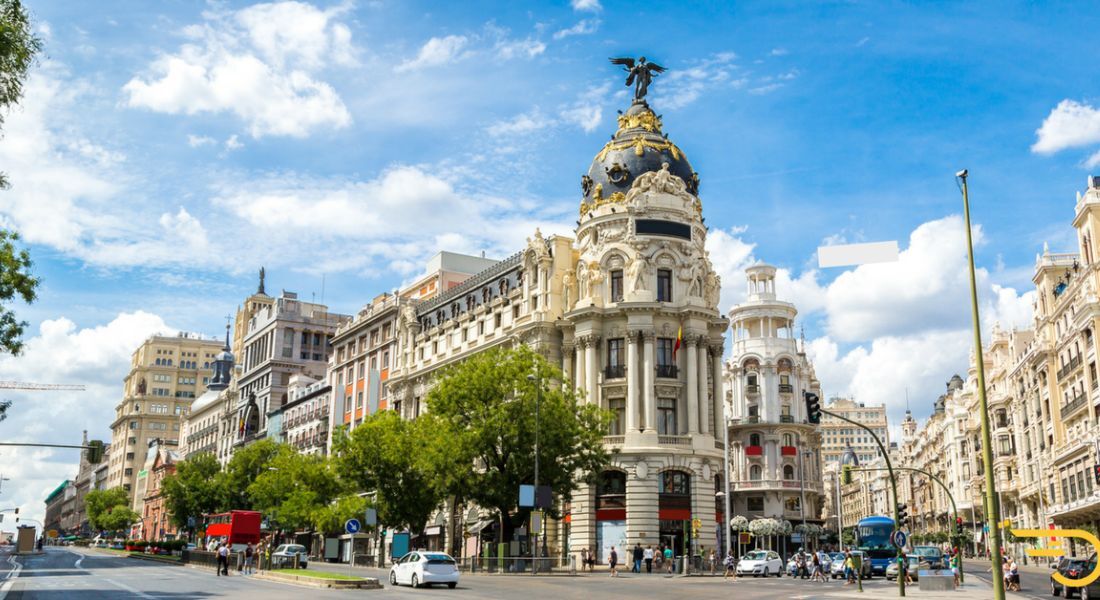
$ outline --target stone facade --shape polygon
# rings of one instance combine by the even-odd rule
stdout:
[[[775,287],[775,267],[759,264],[746,270],[748,294],[746,301],[734,307],[729,314],[733,348],[724,373],[729,419],[731,513],[751,520],[763,517],[821,526],[821,506],[824,496],[820,458],[821,438],[819,426],[807,422],[804,392],[822,393],[812,365],[799,347],[794,333],[795,305],[777,299]]]

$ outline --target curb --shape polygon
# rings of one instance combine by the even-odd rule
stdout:
[[[360,581],[331,580],[307,576],[287,575],[268,572],[259,572],[251,577],[266,580],[299,585],[316,588],[343,589],[383,589],[383,585],[376,578],[364,578]]]
[[[177,560],[172,560],[158,557],[154,555],[129,554],[128,558],[153,562],[157,562],[163,564],[168,564],[178,566],[184,566],[184,562]]]

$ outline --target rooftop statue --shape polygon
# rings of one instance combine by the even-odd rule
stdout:
[[[622,58],[611,58],[610,63],[618,65],[622,65],[628,74],[625,85],[635,85],[634,100],[639,102],[646,96],[649,85],[655,75],[665,71],[664,67],[647,61],[644,56],[636,59],[624,57]]]

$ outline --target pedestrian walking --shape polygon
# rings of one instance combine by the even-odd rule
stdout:
[[[589,552],[587,547],[582,549],[581,554],[581,569],[583,573],[586,570],[588,566]]]
[[[708,559],[710,570],[711,575],[714,575],[717,567],[717,556],[716,552],[713,547],[710,551]]]
[[[253,564],[255,549],[250,541],[246,547],[244,553],[244,573],[249,575],[253,574]]]
[[[724,575],[724,579],[732,576],[735,582],[737,578],[736,571],[736,562],[732,553],[726,555],[724,562],[725,571]]]
[[[671,546],[666,546],[663,554],[665,563],[666,563],[667,572],[671,574],[673,571],[673,551]]]
[[[953,575],[954,585],[956,589],[959,585],[959,566],[961,559],[960,553],[957,550],[952,557],[950,562]]]
[[[819,581],[827,583],[827,579],[824,574],[823,569],[823,564],[820,558],[820,553],[814,553],[812,559],[812,574],[811,581]]]
[[[618,556],[616,548],[612,546],[609,557],[610,575],[612,577],[617,577],[618,575],[617,570]]]
[[[224,575],[229,576],[228,568],[229,546],[223,543],[217,548],[217,575],[220,576]]]
[[[632,570],[633,573],[641,573],[641,567],[644,556],[644,551],[638,542],[632,552],[632,557],[633,561]]]
[[[652,569],[654,557],[654,551],[651,544],[644,550],[643,557],[645,563],[647,575],[648,574],[652,573]]]
[[[854,562],[850,551],[845,551],[844,564],[843,562],[844,570],[844,574],[846,582],[845,585],[850,585],[855,582],[853,577],[854,571]]]

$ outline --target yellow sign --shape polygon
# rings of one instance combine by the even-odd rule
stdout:
[[[1093,546],[1095,552],[1100,552],[1100,541],[1094,535],[1087,531],[1079,529],[1052,529],[1048,530],[1036,529],[1011,529],[1012,534],[1018,537],[1026,537],[1041,538],[1049,535],[1052,539],[1057,538],[1076,538],[1084,540]],[[1051,575],[1052,579],[1065,586],[1074,587],[1084,587],[1094,582],[1100,575],[1100,564],[1099,562],[1092,572],[1080,579],[1069,579],[1056,570]],[[1061,556],[1065,553],[1060,546],[1051,546],[1045,549],[1031,548],[1025,550],[1025,554],[1032,557],[1045,557],[1056,558]]]
[[[693,518],[691,524],[692,528],[693,536],[698,536],[699,530],[701,527],[701,520],[698,518]]]
[[[47,531],[47,537],[52,538],[56,538],[60,535],[59,534],[57,530],[50,529],[52,530]]]

